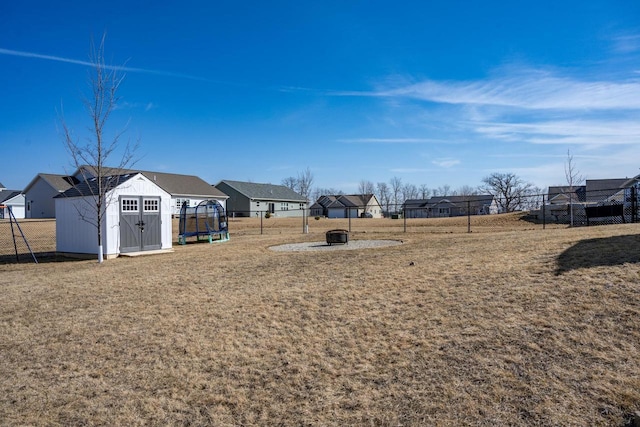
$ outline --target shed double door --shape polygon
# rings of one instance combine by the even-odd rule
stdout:
[[[161,249],[162,245],[161,238],[160,197],[130,196],[120,196],[120,253],[154,250]]]

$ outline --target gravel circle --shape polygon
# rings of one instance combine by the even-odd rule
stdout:
[[[306,251],[325,251],[348,250],[375,248],[401,245],[403,241],[395,240],[350,240],[348,244],[334,244],[330,245],[325,242],[310,242],[287,244],[269,247],[272,251],[291,251],[295,252]]]

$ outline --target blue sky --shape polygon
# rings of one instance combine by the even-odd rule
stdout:
[[[128,69],[120,91],[122,99],[110,121],[110,131],[127,127],[126,138],[140,141],[136,169],[198,175],[213,185],[222,179],[277,183],[308,168],[314,174],[314,186],[355,192],[361,179],[376,183],[398,177],[404,182],[431,188],[476,186],[491,172],[512,172],[541,187],[566,183],[564,167],[569,149],[580,172],[588,179],[632,177],[640,173],[640,3],[635,1],[354,1],[167,1],[56,2],[26,1],[0,1],[0,182],[13,189],[23,189],[38,172],[63,173],[73,169],[60,136],[59,112],[80,138],[90,124],[81,100],[88,91],[86,65],[91,37],[99,39],[106,31],[106,62]]]

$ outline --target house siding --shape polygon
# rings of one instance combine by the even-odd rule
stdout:
[[[0,205],[5,205],[6,207],[0,209],[0,218],[9,218],[9,208],[16,219],[25,219],[25,205],[24,201],[25,199],[23,194],[18,194],[0,203]]]
[[[38,178],[36,182],[29,188],[25,194],[25,218],[56,218],[56,204],[54,198],[56,196],[60,193],[42,178]]]
[[[195,197],[175,195],[175,196],[172,195],[170,204],[171,214],[174,216],[179,216],[183,202],[188,200],[188,206],[193,207],[204,201],[211,200],[216,200],[226,211],[227,207],[226,198],[209,197],[205,198],[201,197]]]
[[[251,198],[222,181],[215,187],[230,197],[227,200],[227,209],[229,217],[254,217],[263,214],[268,211],[273,215],[279,217],[299,217],[303,215],[303,210],[299,208],[301,203],[305,209],[307,204],[300,200],[277,200],[265,198]],[[269,203],[273,203],[273,212],[269,211]]]

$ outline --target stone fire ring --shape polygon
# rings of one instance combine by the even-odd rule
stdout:
[[[286,244],[271,247],[268,249],[275,251],[301,252],[306,251],[338,251],[377,248],[401,245],[403,241],[395,240],[349,240],[349,243],[345,245],[330,245],[325,242],[309,242]]]

